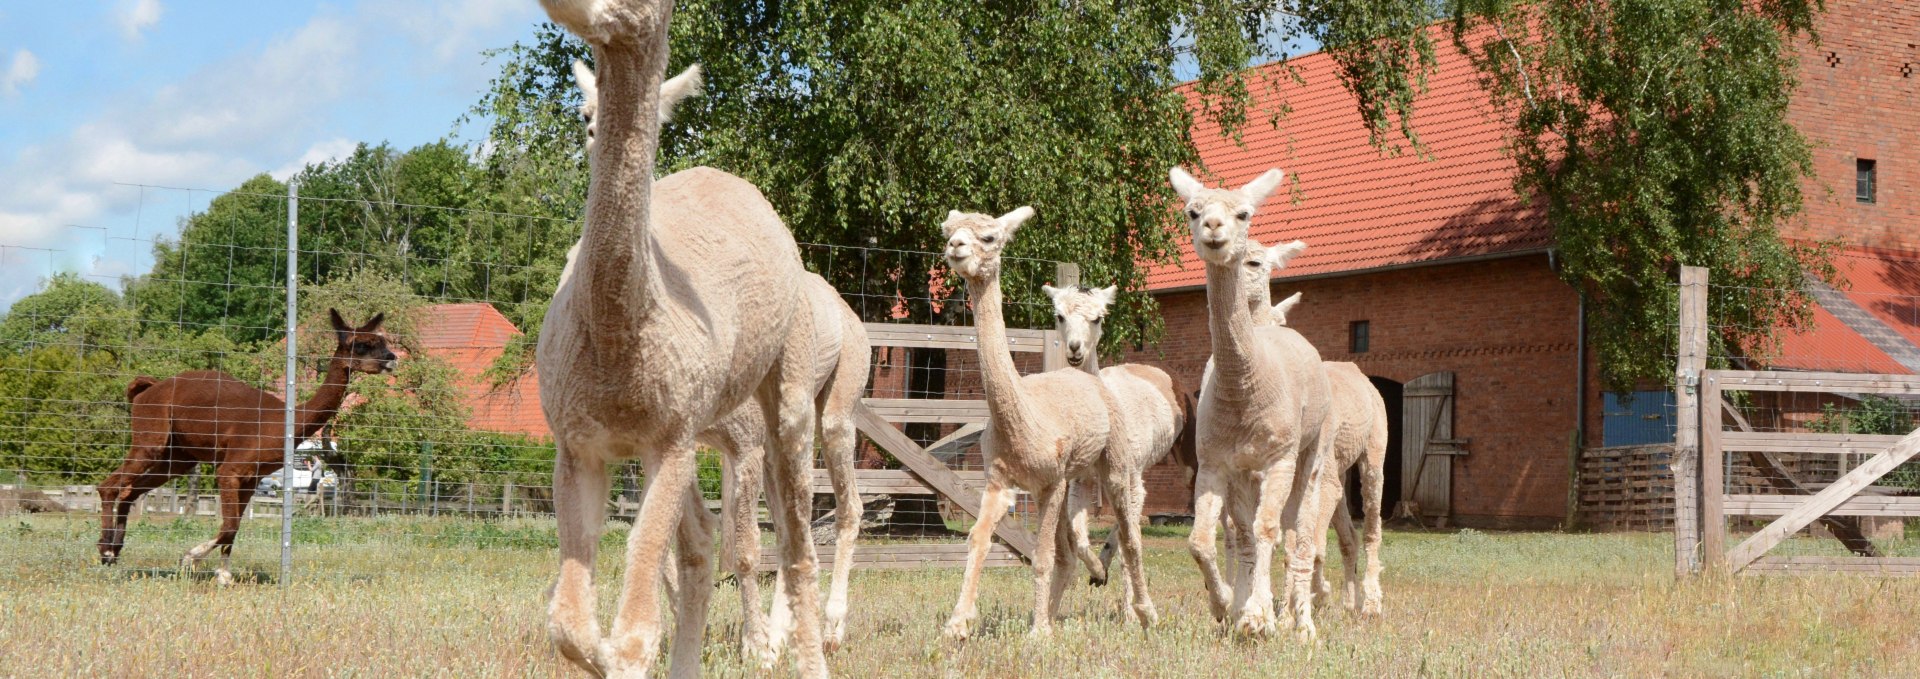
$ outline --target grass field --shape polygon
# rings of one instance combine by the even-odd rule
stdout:
[[[1162,624],[1145,633],[1118,618],[1118,589],[1077,586],[1068,595],[1065,620],[1051,639],[1028,639],[1031,583],[1027,569],[990,569],[983,586],[981,631],[965,645],[943,643],[938,634],[958,587],[958,570],[855,572],[848,648],[829,658],[835,674],[852,677],[1423,676],[1913,676],[1920,654],[1920,580],[1846,577],[1740,577],[1673,583],[1669,539],[1655,535],[1390,531],[1385,543],[1387,616],[1381,621],[1359,621],[1338,610],[1324,612],[1317,648],[1282,640],[1254,643],[1226,638],[1208,618],[1200,582],[1178,532],[1158,531],[1148,539],[1151,586]],[[425,519],[339,520],[304,526],[295,582],[277,587],[277,525],[255,520],[244,529],[235,564],[246,584],[218,589],[203,576],[181,576],[170,563],[211,530],[204,522],[145,522],[129,537],[129,563],[112,569],[92,565],[93,524],[76,518],[0,518],[0,676],[513,676],[571,675],[544,638],[542,594],[555,568],[550,526],[535,522],[493,524]],[[750,675],[733,650],[739,615],[733,587],[723,583],[715,594],[704,669],[708,676]],[[609,615],[618,549],[602,550],[602,616]]]

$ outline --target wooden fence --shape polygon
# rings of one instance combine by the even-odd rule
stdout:
[[[1599,530],[1669,531],[1673,529],[1674,505],[1674,481],[1672,468],[1674,448],[1672,444],[1588,448],[1582,452],[1578,493],[1578,516],[1583,527]]]

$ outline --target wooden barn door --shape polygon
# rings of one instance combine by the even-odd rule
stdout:
[[[1465,440],[1455,438],[1453,429],[1454,373],[1437,371],[1406,382],[1403,394],[1402,481],[1403,515],[1410,515],[1424,525],[1444,525],[1451,517],[1451,476],[1453,456],[1465,454]]]

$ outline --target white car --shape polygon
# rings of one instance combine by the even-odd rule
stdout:
[[[301,444],[296,450],[310,452],[298,456],[292,470],[290,486],[298,492],[310,493],[325,489],[332,489],[338,486],[338,478],[332,470],[326,468],[318,456],[313,454],[324,450],[322,445],[309,441]],[[261,479],[258,486],[258,492],[279,492],[287,479],[287,468],[277,469]]]

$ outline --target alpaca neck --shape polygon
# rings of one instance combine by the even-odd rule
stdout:
[[[1254,332],[1255,324],[1243,291],[1238,273],[1239,259],[1224,265],[1206,264],[1207,290],[1215,393],[1229,396],[1250,390],[1259,348]]]
[[[653,270],[655,245],[650,212],[658,134],[658,91],[665,64],[665,37],[655,41],[626,41],[595,47],[599,88],[596,137],[592,153],[588,205],[574,276],[584,287],[585,324],[593,352],[617,361],[634,359],[629,347],[636,325],[658,304],[664,289]]]
[[[973,301],[980,367],[989,414],[1002,431],[1025,431],[1032,419],[1019,384],[1019,375],[1010,352],[1002,309],[1004,300],[997,274],[981,280],[968,282]]]
[[[1101,368],[1097,352],[1090,350],[1088,354],[1079,367],[1081,371],[1097,376]],[[1097,341],[1092,343],[1098,345]]]
[[[1244,291],[1248,298],[1247,307],[1252,324],[1256,327],[1274,325],[1271,298],[1271,282],[1264,282]]]
[[[325,380],[313,395],[298,407],[296,417],[296,440],[304,440],[312,436],[334,418],[344,401],[351,372],[345,359],[335,358],[329,361]]]

